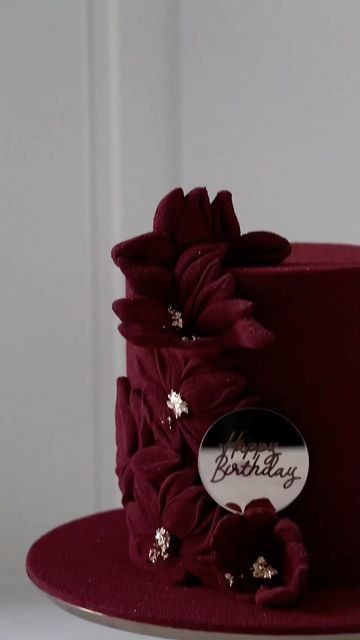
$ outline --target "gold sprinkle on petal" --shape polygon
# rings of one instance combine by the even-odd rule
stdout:
[[[182,316],[181,312],[177,310],[173,307],[171,305],[168,307],[168,311],[171,317],[172,322],[172,326],[176,329],[182,329],[183,327],[183,323]]]
[[[153,546],[149,551],[149,559],[151,563],[155,564],[156,563],[160,555],[160,552]]]
[[[271,580],[274,576],[278,574],[277,570],[269,564],[263,556],[259,556],[256,561],[252,566],[252,573],[254,578],[261,579]]]
[[[227,581],[228,581],[230,589],[231,587],[232,589],[234,582],[235,578],[234,577],[231,573],[225,573],[224,576]]]
[[[155,539],[156,542],[160,548],[162,553],[168,549],[170,545],[170,535],[168,531],[163,527],[160,528],[156,530]]]
[[[155,537],[155,541],[149,551],[149,559],[152,564],[155,564],[159,559],[166,560],[169,556],[169,551],[171,539],[170,533],[163,527],[156,529]]]
[[[167,397],[167,407],[173,411],[176,419],[180,418],[183,413],[188,414],[189,412],[189,407],[187,403],[181,396],[177,391],[171,390]]]

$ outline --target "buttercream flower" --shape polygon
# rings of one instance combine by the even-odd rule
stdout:
[[[181,188],[177,188],[164,197],[158,206],[154,218],[154,231],[168,238],[179,252],[193,245],[200,243],[224,242],[235,243],[240,236],[240,227],[233,208],[231,194],[226,191],[219,192],[211,204],[206,188],[195,188],[185,196]]]
[[[211,348],[225,349],[229,346],[235,347],[259,348],[271,341],[272,335],[254,319],[252,301],[242,300],[236,292],[233,277],[224,267],[239,264],[274,264],[283,260],[290,251],[290,245],[284,238],[268,232],[257,232],[241,235],[229,192],[221,191],[211,204],[206,189],[197,187],[185,196],[182,189],[175,189],[160,202],[154,218],[154,231],[117,245],[113,248],[112,256],[116,265],[123,271],[128,283],[128,299],[115,301],[113,308],[122,322],[119,328],[123,336],[134,343],[152,346],[171,346],[184,349]]]
[[[211,204],[206,188],[197,188],[184,195],[183,189],[177,188],[164,197],[158,205],[154,218],[153,232],[141,235],[128,241],[119,243],[112,249],[112,256],[115,263],[124,273],[135,291],[147,289],[154,277],[166,279],[166,274],[160,272],[164,268],[171,269],[185,249],[198,244],[211,244],[218,243],[226,245],[225,260],[234,265],[253,264],[276,264],[283,261],[290,254],[291,248],[286,239],[274,233],[263,231],[241,234],[239,224],[233,208],[231,192],[225,191],[219,192]]]
[[[149,482],[145,482],[142,477],[136,475],[135,486],[135,500],[126,505],[126,515],[129,532],[129,551],[131,559],[139,565],[156,571],[157,578],[161,577],[172,583],[185,583],[196,579],[205,584],[212,585],[217,584],[217,575],[210,546],[210,539],[220,513],[201,485],[194,484],[196,473],[191,469],[183,469],[170,475],[163,483],[159,492]],[[168,541],[164,549],[159,543],[159,534]]]
[[[253,303],[237,297],[233,275],[222,270],[221,263],[226,248],[225,245],[204,244],[194,246],[184,251],[176,263],[172,274],[164,268],[156,267],[156,273],[160,274],[157,287],[152,285],[149,294],[134,295],[115,301],[112,308],[122,321],[119,329],[123,336],[135,344],[152,346],[168,346],[184,349],[209,349],[224,350],[228,348],[261,348],[273,340],[272,334],[253,318]],[[155,278],[154,267],[151,272]]]
[[[196,456],[202,437],[214,421],[230,411],[255,404],[257,399],[248,393],[244,377],[234,367],[234,362],[222,357],[211,359],[197,358],[187,352],[171,349],[156,349],[151,355],[140,348],[133,350],[133,364],[137,380],[141,380],[142,409],[145,422],[153,428],[155,441],[168,446],[174,450],[181,450],[184,442]]]
[[[200,483],[197,466],[197,454],[202,437],[214,421],[228,412],[256,403],[257,399],[248,394],[244,377],[238,370],[237,348],[262,348],[274,338],[255,318],[252,301],[240,298],[232,273],[232,266],[281,262],[290,251],[287,241],[274,234],[259,232],[241,235],[229,192],[220,192],[211,204],[205,189],[195,189],[186,196],[178,188],[165,197],[156,211],[153,232],[120,244],[113,248],[113,259],[127,277],[127,299],[114,301],[113,309],[122,321],[120,331],[132,344],[129,372],[132,386],[127,378],[118,379],[116,411],[117,471],[128,523],[130,557],[141,566],[152,568],[171,582],[189,584],[195,581],[211,586],[222,584],[241,591],[257,603],[271,606],[284,605],[294,601],[304,588],[308,570],[308,560],[298,528],[288,519],[280,520],[268,500],[253,501],[243,513],[229,514],[215,504]]]
[[[195,579],[209,586],[219,584],[239,590],[260,605],[281,606],[295,601],[305,588],[308,571],[308,559],[299,530],[289,519],[279,519],[268,500],[255,500],[247,506],[243,514],[230,514],[217,507],[200,483],[195,459],[188,446],[187,438],[180,438],[179,449],[173,448],[160,433],[158,439],[144,410],[143,399],[137,389],[131,391],[128,378],[120,378],[118,382],[117,405],[117,471],[128,523],[131,558],[142,566],[154,566],[167,581],[178,583],[190,583]],[[233,392],[219,387],[221,394],[231,402]],[[191,370],[197,370],[194,362],[181,358]],[[164,363],[159,362],[160,372],[168,356],[163,352]],[[216,393],[213,387],[208,389],[210,397]],[[181,355],[175,350],[174,356],[178,361]]]
[[[179,253],[191,246],[201,243],[225,243],[227,247],[225,261],[234,265],[249,264],[276,264],[283,261],[290,254],[291,248],[286,239],[276,234],[264,231],[252,232],[241,234],[240,226],[233,207],[231,192],[224,190],[219,192],[211,204],[206,188],[199,187],[194,189],[185,196],[181,188],[175,189],[162,199],[157,208],[155,215],[153,228],[154,232],[167,237]]]
[[[222,586],[235,589],[247,594],[252,594],[256,604],[267,606],[282,606],[295,602],[305,589],[309,570],[309,562],[299,529],[292,521],[286,518],[280,519],[269,501],[264,499],[251,501],[242,514],[226,514],[216,525],[211,542],[219,575],[219,581]]]

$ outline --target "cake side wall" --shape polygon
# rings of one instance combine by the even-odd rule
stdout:
[[[329,585],[352,579],[358,581],[360,521],[360,486],[358,470],[360,451],[360,440],[358,399],[360,395],[360,267],[344,269],[311,270],[272,272],[266,270],[240,271],[236,273],[237,284],[243,296],[249,296],[255,303],[256,314],[277,336],[276,343],[263,352],[239,354],[239,362],[250,384],[255,387],[260,396],[262,405],[283,413],[299,428],[307,443],[310,459],[309,476],[303,492],[282,515],[288,515],[301,527],[310,556],[313,580]]]
[[[360,533],[360,493],[357,467],[360,450],[360,433],[358,427],[358,399],[360,395],[360,299],[359,295],[360,267],[342,268],[324,267],[320,270],[302,267],[289,269],[283,266],[278,268],[247,268],[234,271],[239,296],[254,300],[255,317],[275,334],[277,342],[263,350],[257,351],[243,349],[229,353],[237,368],[246,378],[249,390],[260,397],[260,405],[283,414],[298,427],[307,444],[310,458],[310,471],[304,490],[291,506],[282,512],[281,516],[288,516],[298,524],[303,534],[312,562],[312,581],[330,586],[358,579],[357,570],[360,560],[360,551],[357,543]],[[127,373],[132,387],[141,395],[147,387],[146,370],[150,370],[157,357],[155,349],[135,346],[127,343]],[[169,366],[176,351],[159,349],[157,354],[169,358]],[[180,459],[178,465],[180,470],[186,462]],[[203,423],[204,434],[210,425]]]

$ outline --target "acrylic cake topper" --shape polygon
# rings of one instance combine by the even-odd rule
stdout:
[[[221,506],[233,512],[243,511],[247,504],[257,498],[268,498],[277,511],[285,508],[300,494],[306,482],[309,466],[308,450],[301,434],[295,426],[281,414],[264,408],[252,407],[234,411],[223,416],[210,427],[203,438],[199,450],[198,462],[200,477],[205,488],[212,498]]]

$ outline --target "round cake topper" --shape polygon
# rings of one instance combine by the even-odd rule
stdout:
[[[255,499],[264,498],[269,499],[277,511],[285,508],[300,494],[306,482],[309,466],[308,452],[304,439],[296,427],[284,416],[271,410],[254,407],[234,411],[221,417],[208,429],[201,442],[198,459],[199,472],[203,485],[212,498],[221,506],[233,512],[243,511],[247,504]]]

